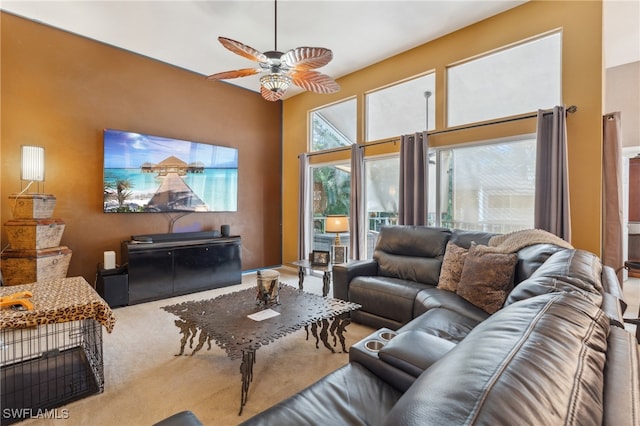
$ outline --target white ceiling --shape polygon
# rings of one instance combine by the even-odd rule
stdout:
[[[274,0],[220,0],[198,1],[185,0],[125,1],[58,1],[0,0],[0,6],[3,10],[152,58],[204,75],[253,66],[252,62],[228,51],[218,43],[217,36],[224,36],[247,44],[260,51],[274,50],[275,39]],[[422,0],[402,1],[360,0],[345,1],[329,0],[279,0],[278,5],[277,34],[277,49],[283,51],[300,46],[314,46],[331,48],[335,58],[320,71],[337,78],[496,14],[522,4],[523,0]],[[605,16],[604,33],[606,66],[611,67],[640,60],[640,0],[605,0]],[[227,82],[258,91],[257,77],[233,79]]]

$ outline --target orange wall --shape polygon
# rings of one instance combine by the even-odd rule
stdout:
[[[338,79],[342,91],[332,95],[300,94],[284,101],[283,118],[283,262],[293,261],[297,257],[298,189],[297,155],[307,150],[308,111],[324,105],[353,97],[358,98],[358,143],[363,141],[364,94],[368,91],[432,70],[436,71],[436,130],[444,130],[446,121],[445,69],[450,64],[551,31],[563,29],[562,97],[565,105],[577,105],[578,112],[567,117],[571,217],[572,223],[572,245],[599,254],[601,245],[601,184],[602,176],[601,155],[602,139],[601,122],[603,98],[602,20],[602,1],[530,1],[523,5]],[[484,127],[480,129],[430,137],[430,145],[439,146],[535,132],[535,120],[521,120],[515,124]],[[397,144],[386,144],[388,150],[398,150]],[[314,162],[323,161],[323,155],[313,156]],[[326,157],[327,161],[335,161],[336,153]],[[342,159],[348,158],[348,153],[341,152]]]
[[[176,221],[173,231],[218,229],[223,224],[231,224],[232,233],[243,236],[243,270],[281,264],[281,103],[265,102],[259,94],[222,83],[210,83],[200,75],[2,12],[0,16],[1,32],[1,166],[0,207],[2,224],[11,219],[9,195],[21,191],[19,163],[21,144],[43,145],[46,150],[46,179],[44,192],[53,194],[58,198],[54,216],[65,221],[66,227],[61,243],[74,250],[68,275],[82,275],[90,282],[94,282],[96,266],[105,250],[116,250],[120,262],[120,242],[135,234],[168,232],[171,215],[154,213],[136,214],[103,214],[102,209],[102,130],[111,128],[239,148],[239,177],[238,212],[190,214]],[[2,248],[8,243],[4,229],[0,235]]]

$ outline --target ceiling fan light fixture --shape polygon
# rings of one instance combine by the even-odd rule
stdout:
[[[257,74],[264,74],[260,79],[260,93],[265,100],[276,101],[281,99],[292,84],[303,89],[322,94],[331,94],[340,90],[340,86],[330,77],[314,70],[323,66],[330,62],[333,56],[332,50],[320,47],[299,47],[283,52],[277,51],[277,0],[274,0],[275,40],[273,51],[262,52],[240,42],[219,35],[218,41],[228,50],[240,56],[258,63],[258,67],[241,69],[217,73],[207,77],[208,80],[221,80],[249,76]]]
[[[277,73],[273,73],[264,75],[260,78],[260,82],[263,87],[269,90],[277,93],[284,92],[288,89],[291,84],[291,78],[285,74]]]

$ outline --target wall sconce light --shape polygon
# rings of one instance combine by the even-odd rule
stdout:
[[[21,180],[31,182],[35,181],[38,182],[42,182],[45,180],[44,161],[44,147],[21,145]]]

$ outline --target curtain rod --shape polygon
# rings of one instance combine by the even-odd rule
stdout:
[[[435,135],[464,130],[497,124],[507,123],[524,119],[537,118],[537,113],[538,112],[516,117],[495,120],[477,124],[475,124],[437,131],[427,132],[427,136]],[[327,150],[311,152],[306,154],[308,157],[317,155],[350,150],[352,145],[344,147],[340,147]],[[362,148],[388,143],[396,143],[400,141],[400,138],[389,139],[357,145]],[[575,113],[578,109],[576,105],[571,105],[564,111],[567,113]],[[542,111],[544,115],[552,113],[552,109]]]
[[[428,132],[428,136],[441,134],[463,130],[481,127],[489,125],[499,124],[517,121],[524,119],[537,118],[537,112],[529,114],[516,117],[495,120],[482,123],[475,124],[438,131]],[[566,109],[565,113],[575,113],[577,110],[577,106],[571,105]],[[551,114],[554,111],[551,109],[549,110],[544,110],[543,115]]]
[[[336,152],[340,152],[350,150],[352,145],[347,146],[334,148],[320,151],[309,152],[300,154],[299,153],[298,158],[303,155],[310,157],[317,155],[324,154],[328,154]]]

